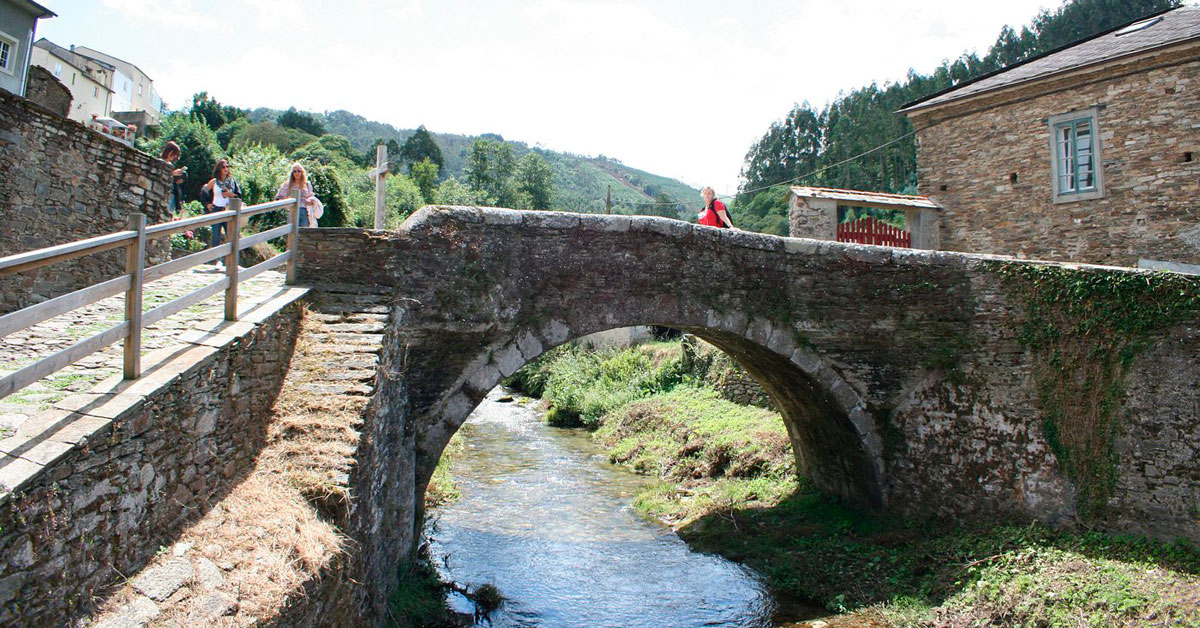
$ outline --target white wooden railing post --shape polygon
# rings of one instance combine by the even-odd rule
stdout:
[[[225,292],[225,320],[234,321],[238,320],[237,305],[238,295],[239,271],[240,225],[243,202],[239,197],[230,200],[228,209],[235,212],[226,225],[226,238],[231,247],[231,252],[225,257],[226,275],[229,282]]]
[[[386,226],[385,212],[386,202],[386,178],[389,168],[387,149],[386,145],[381,144],[376,147],[376,168],[372,173],[375,178],[375,188],[376,194],[375,203],[374,230],[383,230]]]
[[[293,204],[289,206],[288,213],[291,229],[288,234],[287,239],[287,249],[288,259],[286,263],[286,283],[290,285],[296,283],[296,264],[298,260],[298,252],[297,248],[299,228],[299,204],[302,191],[298,190],[293,193]]]
[[[145,260],[146,236],[146,216],[141,213],[131,213],[128,218],[128,229],[137,232],[137,238],[126,247],[126,273],[130,275],[131,283],[125,297],[125,320],[128,324],[127,336],[124,341],[124,359],[123,370],[125,379],[137,379],[140,375],[140,362],[142,323],[143,279]]]

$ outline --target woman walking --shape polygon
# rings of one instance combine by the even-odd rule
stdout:
[[[699,224],[704,225],[717,227],[735,229],[729,217],[726,206],[721,201],[716,199],[714,190],[710,187],[705,187],[702,191],[702,197],[705,203],[704,208],[699,215]]]
[[[292,196],[296,191],[300,191],[299,212],[299,225],[305,227],[317,227],[315,218],[310,222],[309,210],[314,194],[313,189],[307,178],[307,173],[301,163],[297,162],[290,167],[290,173],[287,179],[279,188],[275,198],[278,200]]]

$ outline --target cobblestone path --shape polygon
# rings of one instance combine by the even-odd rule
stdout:
[[[68,346],[120,323],[124,316],[124,296],[118,295],[4,337],[0,351],[0,376],[6,375]],[[67,396],[88,390],[101,380],[121,372],[123,356],[122,343],[117,343],[0,400],[0,436],[13,429],[34,413],[46,409]],[[176,344],[181,333],[191,330],[210,330],[221,324],[224,316],[224,297],[222,293],[146,328],[142,340],[142,354]],[[147,284],[143,298],[145,311],[220,280],[223,266],[202,265]],[[284,288],[284,275],[279,272],[269,271],[239,285],[239,313],[244,314]]]

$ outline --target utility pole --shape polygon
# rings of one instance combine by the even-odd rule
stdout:
[[[374,225],[375,230],[385,230],[386,182],[385,178],[388,173],[389,165],[387,158],[387,148],[385,144],[381,144],[376,147],[376,168],[369,173],[375,178],[375,192],[376,190]]]
[[[611,194],[611,184],[608,184],[607,188],[606,205],[606,214],[611,214],[612,205]]]

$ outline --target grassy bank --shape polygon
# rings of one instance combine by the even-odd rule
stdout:
[[[549,401],[555,420],[574,417],[608,447],[611,460],[662,480],[636,498],[637,507],[676,526],[681,536],[698,550],[722,554],[760,571],[781,598],[818,604],[834,614],[822,620],[833,626],[961,628],[991,626],[1055,628],[1149,626],[1200,628],[1200,549],[1187,542],[1168,543],[1000,522],[988,527],[955,528],[931,522],[874,519],[840,505],[795,477],[791,449],[778,414],[729,403],[704,387],[705,375],[684,369],[677,343],[657,343],[629,350],[592,352],[565,348],[526,368],[511,382]]]

